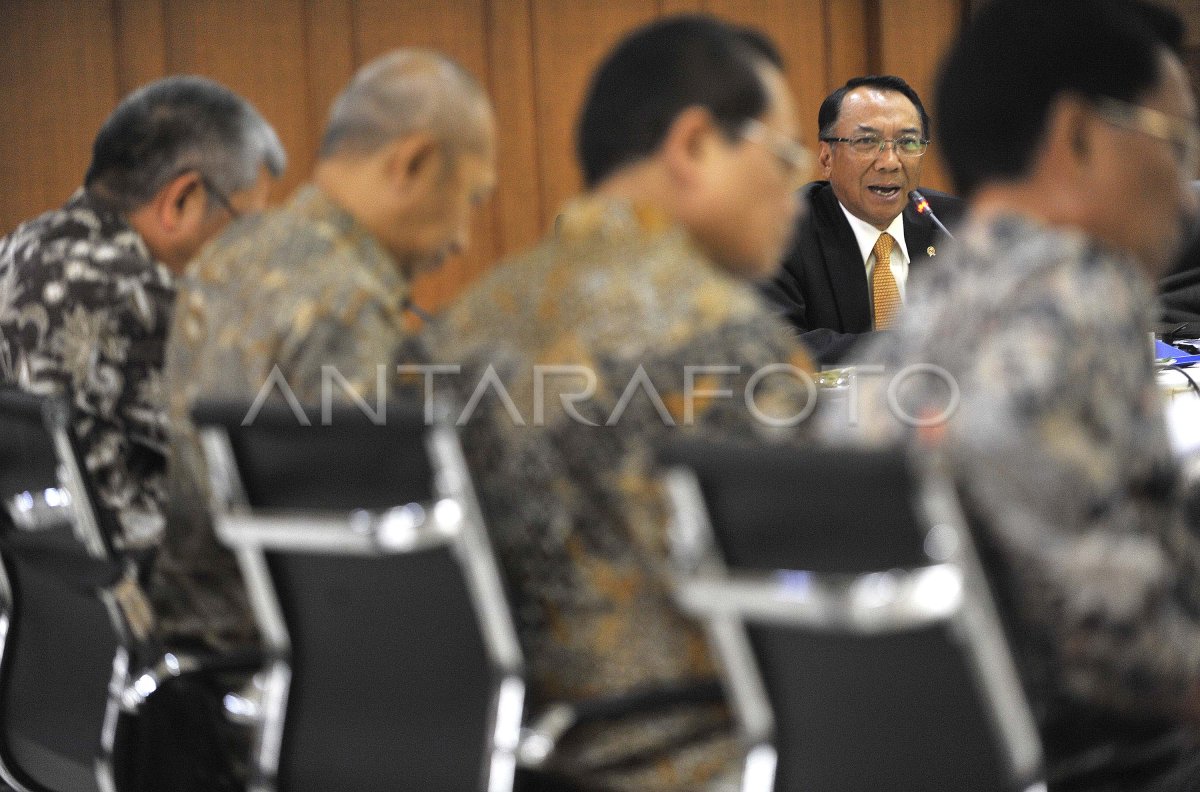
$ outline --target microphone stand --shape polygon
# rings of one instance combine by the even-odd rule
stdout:
[[[913,203],[918,213],[927,215],[937,228],[951,240],[955,239],[954,235],[950,233],[946,227],[937,217],[930,206],[927,199],[917,190],[913,190],[907,195]]]

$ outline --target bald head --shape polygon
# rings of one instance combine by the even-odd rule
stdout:
[[[480,85],[460,66],[440,53],[419,49],[401,49],[377,59],[361,68],[333,105],[314,176],[316,185],[367,229],[393,255],[401,271],[410,276],[438,265],[447,257],[467,249],[474,210],[489,196],[495,184],[494,121],[490,104]]]
[[[383,55],[361,68],[333,104],[319,154],[322,159],[343,156],[361,156],[373,154],[393,140],[419,132],[425,132],[444,142],[453,150],[479,153],[490,144],[491,110],[487,97],[479,83],[459,64],[434,50],[405,48]]]

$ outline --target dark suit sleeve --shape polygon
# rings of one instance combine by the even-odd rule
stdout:
[[[760,283],[760,290],[773,310],[801,333],[807,330],[805,317],[806,309],[804,297],[796,277],[790,268],[784,267],[773,279]]]
[[[1171,272],[1160,280],[1158,284],[1163,314],[1162,322],[1188,322],[1200,320],[1200,231],[1193,229],[1192,235],[1177,260]]]
[[[843,362],[849,357],[849,353],[861,343],[875,335],[875,332],[853,333],[842,333],[826,328],[819,328],[799,334],[799,338],[811,351],[819,366],[835,366]]]
[[[845,359],[850,351],[859,341],[871,337],[872,333],[843,333],[827,328],[810,328],[806,326],[804,297],[794,276],[789,269],[784,269],[772,280],[760,284],[760,290],[771,308],[793,328],[797,331],[797,338],[808,348],[818,366],[835,365]]]
[[[777,308],[781,317],[796,330],[799,338],[810,350],[816,362],[821,365],[833,365],[843,360],[857,341],[870,334],[861,332],[846,332],[845,320],[838,314],[836,291],[847,286],[829,282],[821,238],[829,235],[829,243],[840,248],[843,239],[835,239],[841,231],[853,243],[853,233],[844,220],[827,181],[817,181],[805,186],[801,192],[808,211],[798,220],[792,247],[782,261],[780,270],[772,282],[763,286],[763,292],[768,301]],[[870,330],[868,318],[864,327],[853,330]],[[846,227],[837,230],[838,223]]]
[[[1162,322],[1191,322],[1200,321],[1200,267],[1176,273],[1160,281],[1162,312]]]

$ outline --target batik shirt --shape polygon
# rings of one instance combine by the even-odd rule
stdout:
[[[530,676],[530,708],[535,713],[550,702],[589,700],[713,678],[715,671],[702,632],[673,605],[666,562],[665,513],[650,461],[653,445],[675,433],[722,430],[743,437],[796,437],[799,425],[784,430],[758,419],[745,402],[746,384],[763,367],[780,364],[795,367],[760,379],[753,406],[780,423],[804,414],[808,392],[795,370],[810,371],[810,360],[752,290],[714,265],[682,231],[651,209],[593,198],[576,201],[561,214],[555,234],[531,251],[499,266],[452,309],[436,331],[432,349],[438,363],[465,366],[458,379],[465,443],[499,558],[512,587],[514,610]],[[559,748],[557,770],[607,789],[698,790],[734,775],[739,754],[724,706],[689,707],[573,733]],[[590,392],[589,397],[564,403],[560,396]],[[476,391],[489,375],[503,387],[491,385]],[[688,366],[695,381],[689,401]],[[729,396],[696,395],[728,389]]]
[[[958,237],[959,250],[944,257],[917,285],[893,335],[862,351],[861,359],[885,363],[887,372],[862,378],[862,408],[853,427],[842,413],[828,427],[833,438],[877,445],[908,439],[941,451],[983,524],[982,544],[993,561],[998,598],[1008,606],[1017,659],[1037,714],[1045,725],[1061,717],[1063,708],[1083,706],[1120,717],[1174,719],[1195,703],[1200,681],[1200,581],[1196,539],[1182,526],[1172,492],[1174,473],[1147,333],[1155,317],[1151,286],[1133,262],[1100,249],[1079,234],[1043,227],[1012,215],[969,224]],[[944,373],[909,369],[905,378],[896,375],[912,364],[934,364]],[[924,429],[908,427],[897,415],[932,423]],[[894,384],[895,403],[889,406],[886,390]]]
[[[96,488],[100,515],[118,548],[137,551],[154,546],[161,536],[166,432],[162,373],[164,349],[175,294],[170,271],[152,258],[141,238],[121,216],[81,189],[62,207],[23,224],[0,243],[0,379],[34,393],[63,393],[71,403],[71,418],[84,465]]]
[[[243,586],[231,555],[217,542],[205,513],[207,475],[187,412],[191,404],[203,398],[255,399],[263,391],[273,400],[293,395],[302,404],[320,404],[323,377],[330,377],[333,398],[349,399],[346,387],[354,388],[368,403],[375,404],[378,369],[394,370],[401,347],[410,334],[404,324],[409,288],[396,263],[367,230],[313,186],[305,186],[281,209],[241,220],[201,253],[182,279],[167,364],[173,435],[170,480],[172,509],[153,589],[165,635],[219,644],[240,643],[255,635]]]

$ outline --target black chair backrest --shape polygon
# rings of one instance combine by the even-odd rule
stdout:
[[[249,505],[256,508],[339,510],[387,508],[399,504],[424,501],[432,498],[432,472],[424,444],[427,431],[422,410],[406,404],[386,404],[381,426],[378,418],[352,406],[334,405],[325,417],[318,408],[304,411],[306,426],[289,405],[271,402],[256,410],[244,402],[202,402],[192,411],[196,426],[225,427]]]
[[[663,452],[679,519],[690,509],[706,513],[709,524],[676,529],[709,534],[710,556],[693,546],[681,553],[693,566],[681,572],[685,604],[690,579],[715,587],[706,605],[690,608],[703,617],[740,619],[754,668],[742,669],[764,694],[774,718],[773,742],[778,755],[774,790],[848,792],[889,789],[1013,792],[1036,787],[1042,769],[1035,731],[968,536],[945,489],[932,490],[902,451],[825,450],[721,444],[695,440],[676,443]],[[738,653],[716,642],[728,665],[738,666]],[[701,503],[684,504],[689,488]]]
[[[343,788],[353,778],[357,789],[382,791],[420,786],[430,790],[471,790],[479,787],[496,679],[489,666],[478,623],[451,550],[447,547],[381,558],[268,551],[267,558],[292,640],[292,682],[279,776],[280,788],[292,792]]]
[[[34,396],[9,387],[2,387],[0,391],[0,409],[4,417],[6,430],[0,448],[0,489],[7,497],[25,491],[37,492],[60,487],[57,455],[46,424],[46,412],[55,407],[62,408],[62,403]]]
[[[809,450],[799,454],[794,448],[776,445],[713,444],[695,440],[682,440],[665,450],[664,462],[689,467],[699,479],[717,542],[728,565],[744,569],[794,569],[825,573],[876,571],[897,567],[915,567],[930,563],[924,548],[926,526],[917,517],[916,489],[909,469],[894,453]],[[869,498],[863,490],[868,482],[873,491]]]
[[[0,390],[0,554],[8,578],[0,583],[8,629],[0,638],[0,754],[10,785],[31,790],[98,790],[96,762],[102,754],[101,735],[120,634],[101,592],[122,574],[97,526],[90,487],[82,473],[71,439],[66,403],[55,397],[41,397],[6,388]]]
[[[508,623],[508,662],[498,662],[463,554],[469,552],[461,541],[431,541],[399,551],[389,547],[390,528],[423,512],[432,521],[449,505],[429,448],[431,430],[420,411],[390,404],[383,426],[354,407],[338,407],[323,423],[315,411],[308,427],[284,404],[268,404],[247,423],[248,404],[200,404],[193,412],[194,423],[209,439],[217,429],[227,437],[246,503],[232,506],[221,536],[240,556],[261,622],[264,598],[277,606],[286,634],[264,630],[280,659],[275,673],[291,673],[277,766],[260,750],[261,788],[298,792],[352,788],[360,790],[479,790],[494,774],[513,771],[492,767],[499,689],[519,683],[514,633]],[[254,534],[264,518],[271,521],[272,536]],[[256,555],[270,580],[253,569]],[[270,723],[262,745],[270,755]],[[212,468],[212,448],[205,447]]]

